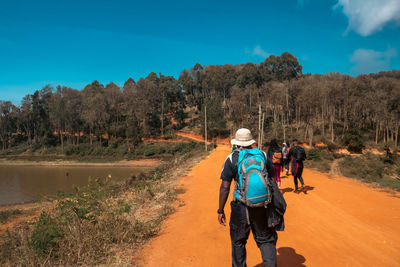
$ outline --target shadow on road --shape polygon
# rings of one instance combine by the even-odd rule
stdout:
[[[277,266],[280,267],[305,267],[306,265],[304,264],[306,260],[305,257],[300,254],[296,253],[295,249],[294,249],[290,247],[282,247],[277,249]],[[264,267],[263,263],[260,263],[253,267]]]
[[[305,186],[301,189],[300,189],[298,194],[302,193],[307,194],[308,194],[308,191],[310,191],[314,190],[314,187],[312,186],[307,185]],[[281,189],[282,196],[283,194],[284,196],[284,194],[289,192],[293,192],[295,190],[292,188],[289,187]]]
[[[286,188],[281,189],[281,191],[282,195],[288,192],[291,192],[295,190],[289,187],[288,187]]]
[[[308,192],[308,191],[312,191],[314,188],[314,187],[306,185],[306,187],[305,185],[301,191],[302,192],[305,194],[309,193]]]

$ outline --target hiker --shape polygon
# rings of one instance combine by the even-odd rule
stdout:
[[[278,145],[276,140],[272,139],[269,145],[267,156],[272,162],[275,172],[275,178],[278,185],[278,188],[281,188],[281,180],[280,176],[281,170],[283,166],[282,154],[282,150]]]
[[[299,193],[298,186],[298,181],[296,180],[300,180],[302,190],[304,186],[304,182],[302,177],[303,167],[303,162],[306,158],[306,155],[304,149],[298,145],[298,141],[295,138],[292,142],[292,146],[290,150],[288,155],[292,160],[292,174],[294,177],[295,193]]]
[[[250,147],[255,143],[252,137],[250,130],[243,128],[236,131],[234,139],[230,140],[232,145],[236,145],[239,147],[228,155],[224,163],[221,175],[221,183],[219,197],[218,220],[220,224],[225,226],[226,220],[224,209],[229,194],[231,181],[234,180],[235,187],[231,204],[230,232],[232,251],[232,266],[237,267],[241,267],[246,266],[246,244],[251,229],[255,240],[261,252],[264,266],[276,267],[276,249],[277,235],[276,231],[284,231],[284,225],[283,215],[286,208],[286,203],[274,180],[275,173],[271,160],[267,158],[265,153],[258,149]]]
[[[290,148],[290,145],[288,143],[284,142],[283,144],[282,153],[283,157],[283,161],[284,167],[286,171],[286,176],[289,176],[289,168],[290,160],[288,156]]]

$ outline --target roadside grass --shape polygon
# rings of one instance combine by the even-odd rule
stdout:
[[[320,149],[316,148],[314,149],[310,149],[306,150],[307,158],[307,159],[304,163],[305,167],[308,168],[315,169],[322,172],[329,172],[331,169],[331,165],[334,160],[343,157],[341,154],[338,154],[327,151],[323,149]]]
[[[0,223],[6,223],[9,219],[19,215],[23,213],[22,212],[20,209],[11,209],[13,210],[8,210],[0,211]]]
[[[379,186],[384,187],[388,187],[395,190],[400,191],[400,155],[392,154],[384,156],[367,153],[368,154],[361,155],[357,157],[347,156],[342,160],[339,163],[340,170],[343,175],[347,177],[356,178],[368,183],[373,183]]]
[[[109,178],[93,180],[85,187],[76,187],[75,192],[70,194],[62,193],[53,198],[53,207],[43,210],[39,217],[30,223],[22,223],[0,235],[0,266],[6,266],[91,266],[95,265],[118,266],[130,266],[135,264],[131,259],[136,250],[159,231],[163,219],[174,211],[173,203],[177,198],[177,194],[182,193],[182,189],[176,188],[177,182],[176,178],[182,176],[201,159],[206,155],[202,144],[194,143],[187,147],[182,145],[174,148],[175,157],[162,164],[150,173],[132,176],[124,181],[117,182]]]
[[[337,161],[337,167],[340,174],[346,177],[358,179],[363,182],[372,183],[377,186],[389,188],[400,191],[400,156],[396,154],[382,155],[376,155],[371,153],[361,154],[356,156],[339,154],[332,152],[327,148],[316,148],[307,150],[307,159],[304,163],[305,167],[308,168],[315,169],[322,172],[331,172],[333,161]]]

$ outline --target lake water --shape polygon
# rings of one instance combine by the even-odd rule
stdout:
[[[24,166],[17,165],[13,166],[0,166],[0,205],[29,202],[39,200],[44,195],[51,195],[57,193],[58,191],[73,192],[73,185],[83,186],[87,185],[89,177],[93,178],[104,177],[111,175],[112,179],[120,180],[127,178],[134,174],[148,170],[150,168],[132,167],[111,167],[73,166]]]

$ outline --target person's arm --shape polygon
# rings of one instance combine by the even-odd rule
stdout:
[[[218,217],[218,222],[222,225],[226,226],[226,219],[224,211],[224,208],[229,194],[230,188],[231,183],[235,173],[236,173],[235,165],[232,162],[234,153],[231,153],[227,158],[224,163],[223,168],[221,174],[221,183],[219,193]]]
[[[272,160],[268,158],[266,162],[266,165],[268,174],[272,181],[275,181],[275,170],[272,163]]]
[[[228,181],[222,180],[220,187],[219,198],[219,212],[223,212],[218,214],[218,220],[220,224],[225,226],[226,224],[226,219],[224,211],[224,208],[229,194],[231,181]]]

